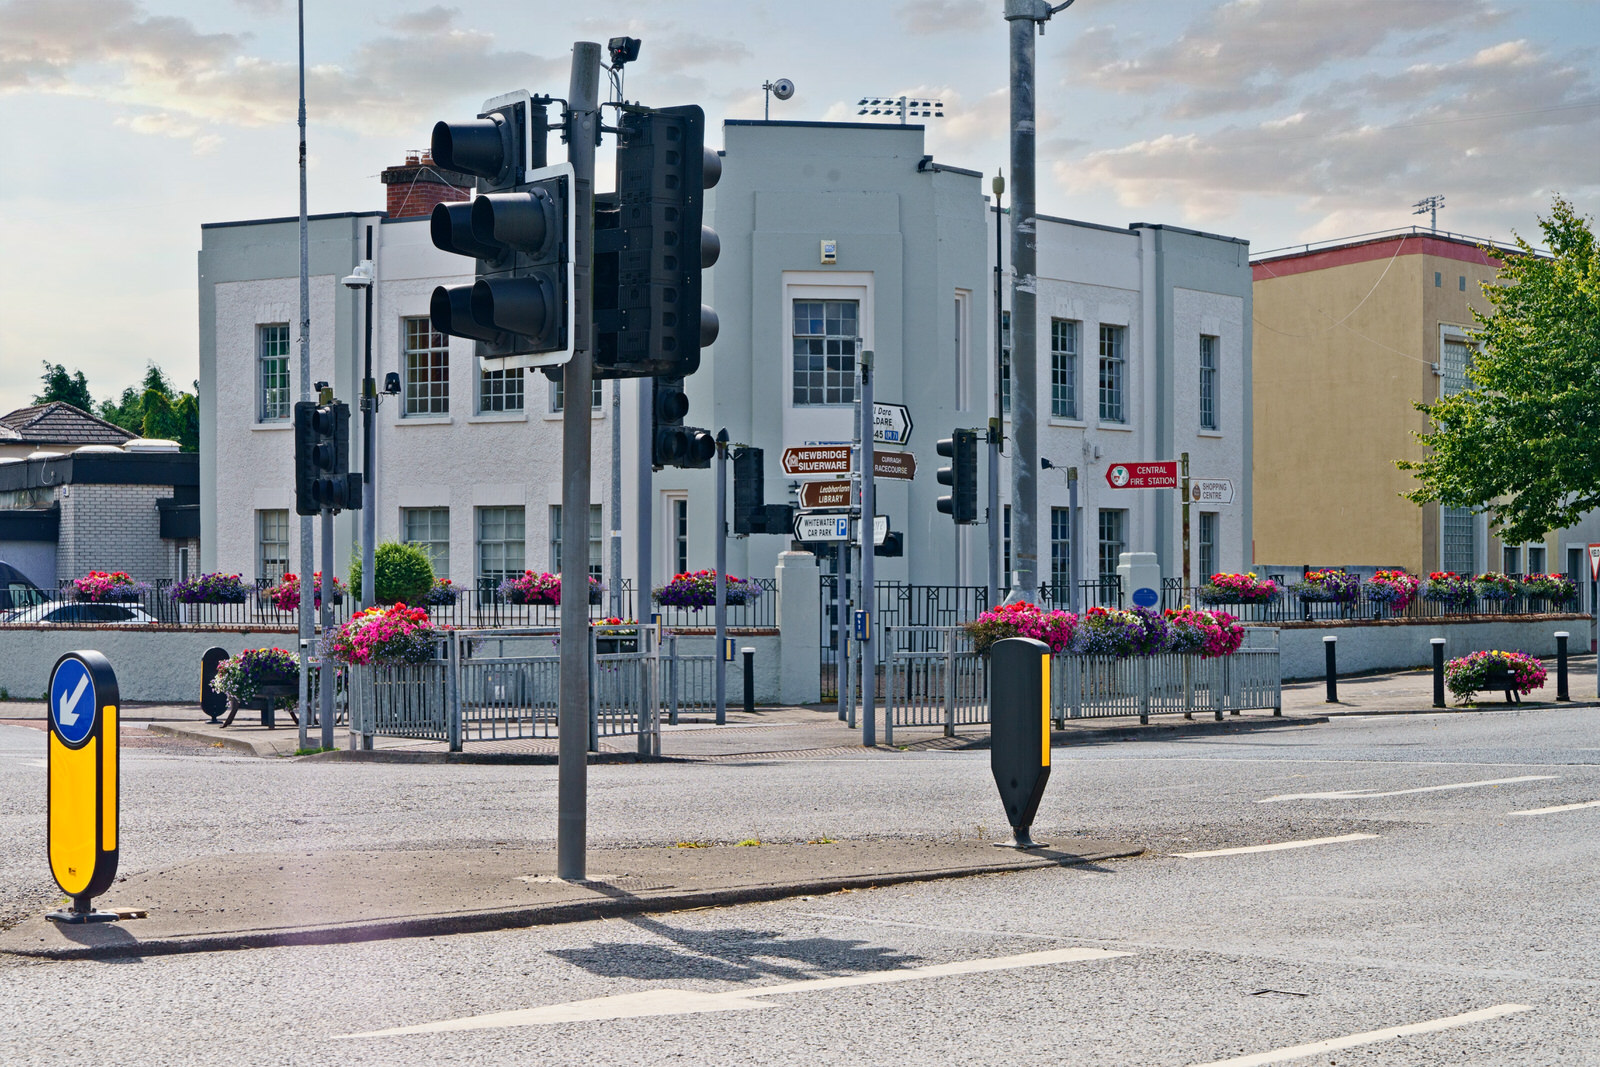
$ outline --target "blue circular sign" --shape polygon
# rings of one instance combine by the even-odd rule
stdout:
[[[1159,594],[1156,590],[1149,587],[1142,587],[1135,590],[1132,595],[1132,599],[1135,605],[1146,608],[1153,608],[1159,603]]]
[[[64,657],[57,665],[52,677],[50,691],[50,716],[56,731],[63,743],[74,748],[83,745],[94,730],[98,707],[94,681],[86,664],[76,658]]]

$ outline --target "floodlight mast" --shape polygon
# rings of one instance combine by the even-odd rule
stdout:
[[[942,100],[919,99],[901,96],[861,98],[858,102],[858,115],[898,115],[901,126],[907,124],[908,117],[923,118],[944,118],[943,104]]]

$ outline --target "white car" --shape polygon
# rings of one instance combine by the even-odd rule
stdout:
[[[0,617],[0,622],[16,625],[44,625],[111,626],[149,625],[158,622],[155,618],[138,607],[126,604],[97,602],[50,602],[14,610]]]

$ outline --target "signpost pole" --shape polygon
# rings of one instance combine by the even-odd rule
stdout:
[[[720,725],[726,724],[726,658],[724,652],[726,633],[727,456],[729,435],[724,427],[716,437],[715,521],[715,598],[714,617],[716,650],[714,691],[715,703],[715,722]]]
[[[866,624],[859,643],[862,667],[863,746],[876,746],[876,662],[872,615],[875,605],[875,520],[874,435],[869,421],[862,439],[861,513],[858,541],[861,558],[861,577]],[[861,352],[860,371],[862,410],[866,413],[873,413],[872,350]]]
[[[1186,595],[1191,583],[1191,527],[1190,504],[1190,476],[1189,453],[1184,451],[1180,456],[1181,527],[1182,557],[1182,588],[1180,592],[1180,600]]]
[[[316,646],[318,653],[320,748],[333,749],[334,703],[334,671],[329,652],[333,634],[333,511],[325,506],[321,513],[320,549],[322,574],[320,587],[321,605],[321,634]],[[302,597],[316,595],[310,592],[312,583],[301,581]]]

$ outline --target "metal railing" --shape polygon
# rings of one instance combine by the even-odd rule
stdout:
[[[1279,586],[1280,591],[1271,601],[1243,602],[1208,602],[1200,599],[1200,587],[1184,586],[1181,579],[1163,579],[1161,608],[1174,609],[1183,606],[1226,611],[1245,623],[1277,624],[1300,621],[1367,620],[1445,618],[1468,615],[1516,616],[1579,611],[1579,597],[1564,601],[1521,594],[1495,598],[1473,595],[1453,603],[1427,599],[1421,591],[1400,609],[1390,601],[1373,598],[1364,582],[1348,599],[1330,600],[1298,593],[1292,587],[1298,576],[1264,575]]]

